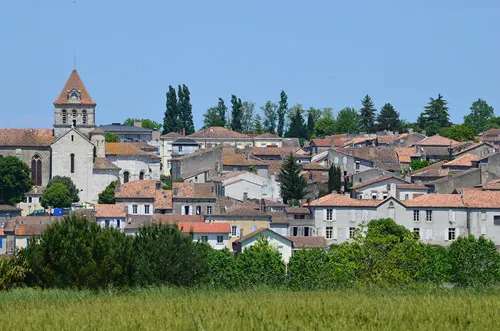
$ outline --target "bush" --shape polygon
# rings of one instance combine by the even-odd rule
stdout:
[[[117,181],[112,181],[102,192],[98,194],[98,203],[101,204],[115,204],[115,190],[117,183]]]
[[[495,284],[499,281],[500,261],[500,256],[496,250],[495,244],[490,240],[483,237],[476,238],[470,234],[468,237],[460,237],[450,245],[449,252],[449,259],[451,267],[451,273],[453,282],[460,286],[467,286],[490,285]]]
[[[223,250],[212,250],[209,257],[209,277],[208,284],[212,287],[232,289],[237,287],[239,285],[238,280],[239,275],[235,259],[232,254],[227,248]]]
[[[47,228],[41,237],[32,239],[29,246],[20,252],[31,270],[27,279],[29,284],[44,287],[73,288],[85,288],[94,289],[112,286],[122,287],[133,283],[133,260],[132,239],[116,229],[99,227],[96,223],[89,224],[86,219],[73,216],[69,216]]]
[[[46,190],[50,188],[53,184],[59,183],[63,184],[68,190],[69,197],[71,198],[72,202],[77,202],[79,201],[79,197],[78,195],[79,191],[75,184],[73,182],[70,177],[64,176],[56,176],[51,179],[47,185]]]
[[[0,258],[0,290],[7,290],[13,287],[19,286],[24,283],[24,280],[28,271],[28,267],[25,260],[16,255],[12,258]]]
[[[299,290],[312,289],[319,289],[331,286],[333,282],[333,275],[329,266],[329,256],[328,252],[322,249],[313,249],[307,250],[303,249],[296,252],[290,259],[288,267],[288,283],[291,288]]]
[[[72,200],[69,194],[69,191],[65,185],[61,183],[54,183],[51,187],[46,189],[42,195],[41,204],[44,208],[54,207],[55,208],[66,208],[71,206]]]

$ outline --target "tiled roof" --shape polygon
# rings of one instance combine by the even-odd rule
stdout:
[[[156,190],[155,195],[155,199],[154,203],[155,209],[171,209],[173,208],[172,199],[172,191],[170,190]]]
[[[270,176],[272,175],[276,175],[276,180],[277,178],[278,177],[281,171],[281,169],[283,165],[283,160],[274,160],[270,161],[267,161],[268,167],[268,172]]]
[[[172,198],[181,198],[183,199],[188,198],[216,198],[216,194],[213,190],[213,186],[212,183],[199,183],[183,182],[181,183],[173,183],[172,189],[173,193]]]
[[[430,169],[413,174],[410,174],[412,178],[413,177],[444,177],[448,176],[449,172],[449,169],[443,169],[437,168],[439,169]]]
[[[421,154],[429,156],[449,156],[449,147],[445,147],[425,146],[421,146]]]
[[[464,201],[466,205],[470,208],[491,208],[500,209],[500,191],[485,191],[474,189],[470,189],[464,188],[463,191]]]
[[[203,129],[190,135],[187,137],[194,138],[234,138],[251,138],[249,137],[251,136],[234,131],[233,131],[223,127],[210,127]]]
[[[360,159],[367,160],[373,162],[376,167],[386,170],[396,171],[401,169],[398,157],[396,153],[395,148],[391,147],[360,147],[358,148],[348,148],[336,149],[336,151],[342,153],[353,156]]]
[[[105,145],[106,155],[119,155],[140,156],[150,156],[150,154],[144,151],[138,147],[130,143],[124,142],[119,142],[115,143],[106,143]]]
[[[223,151],[222,161],[223,165],[228,166],[248,166],[252,165],[257,166],[264,166],[268,164],[263,161],[256,160],[251,158],[247,159],[243,153],[238,153],[235,149],[231,148],[224,148]]]
[[[377,140],[379,144],[389,144],[395,141],[398,136],[394,135],[390,135],[386,136],[377,136]]]
[[[311,202],[309,206],[316,207],[327,207],[331,206],[344,207],[376,207],[379,203],[379,201],[366,199],[353,199],[345,196],[341,194],[329,194]]]
[[[157,181],[153,180],[137,180],[120,185],[120,191],[115,192],[115,198],[155,198]]]
[[[255,236],[263,233],[264,232],[269,232],[279,237],[281,237],[287,240],[292,241],[290,239],[279,234],[275,232],[268,228],[260,228],[236,240],[234,243],[241,243]]]
[[[94,161],[93,169],[98,170],[120,170],[121,168],[117,166],[110,162],[107,158],[103,157],[96,157]]]
[[[421,173],[425,172],[432,169],[441,169],[442,165],[447,161],[439,161],[439,162],[432,164],[428,166],[414,171],[409,174],[410,176],[417,175]]]
[[[221,234],[219,233],[225,234],[230,232],[230,224],[222,222],[213,222],[209,223],[201,222],[179,222],[177,225],[179,229],[182,229],[182,232],[187,233],[193,232],[194,233],[214,233]]]
[[[289,221],[287,217],[284,213],[280,212],[269,212],[269,213],[271,216],[271,222],[277,224],[285,224],[289,223]]]
[[[425,186],[420,184],[412,183],[402,183],[400,184],[396,184],[396,187],[399,189],[403,189],[420,190],[427,190],[429,189]]]
[[[410,163],[411,161],[411,157],[419,157],[420,155],[421,154],[417,153],[415,147],[396,147],[395,150],[399,160],[399,162],[404,163]]]
[[[321,165],[315,162],[310,162],[312,163],[307,163],[303,165],[303,170],[315,170],[328,171],[328,167]]]
[[[301,149],[300,148],[292,147],[256,147],[252,148],[252,155],[263,156],[279,156],[283,157],[288,156],[292,153],[297,151]]]
[[[62,217],[48,216],[16,216],[15,220],[17,224],[49,224],[60,220],[61,218]]]
[[[360,183],[357,183],[350,188],[354,190],[355,190],[362,187],[387,180],[392,179],[395,181],[399,182],[403,182],[405,181],[401,179],[394,176],[382,176],[378,177],[375,177]]]
[[[135,146],[144,151],[149,152],[154,152],[158,151],[158,147],[151,145],[147,142],[143,141],[144,142],[128,142],[131,144]]]
[[[37,236],[41,235],[44,231],[50,224],[46,223],[39,224],[33,223],[35,224],[17,224],[15,230],[15,235],[20,236]]]
[[[406,206],[413,207],[425,207],[448,208],[453,207],[458,208],[465,207],[460,194],[426,194],[413,198],[415,199],[403,201]]]
[[[310,214],[310,210],[308,208],[302,207],[286,207],[285,209],[287,214]]]
[[[5,147],[47,147],[51,145],[54,140],[53,133],[53,129],[0,129],[0,146]]]
[[[328,248],[328,245],[326,241],[326,238],[322,236],[286,236],[286,238],[292,241],[293,247],[295,249],[299,249],[303,248],[307,249],[314,248]]]
[[[280,202],[266,199],[264,199],[262,200],[266,207],[287,207],[289,206],[285,204]]]
[[[184,136],[180,133],[176,132],[172,132],[165,134],[160,137],[173,137],[173,138],[177,137],[181,137]]]
[[[99,218],[125,218],[126,214],[125,209],[127,208],[126,205],[120,204],[97,204],[95,205],[94,206],[95,212],[95,216]]]
[[[483,137],[500,137],[500,129],[491,129],[484,132]]]
[[[95,105],[95,103],[90,96],[83,83],[76,69],[73,69],[66,83],[57,99],[54,102],[55,105],[60,105],[69,104],[68,97],[68,92],[75,88],[79,91],[80,95],[80,100],[81,104],[91,105]]]
[[[322,139],[312,139],[311,144],[313,144],[318,147],[331,147],[331,140],[326,138]]]
[[[220,176],[214,177],[211,180],[215,182],[221,182],[241,175],[249,172],[245,170],[246,171],[242,171],[230,172],[226,173]]]
[[[276,139],[280,138],[277,134],[265,133],[264,134],[256,135],[255,138],[262,138],[260,139],[269,138],[276,138]]]
[[[498,179],[492,180],[485,183],[481,185],[482,189],[485,190],[500,190],[500,178]]]
[[[443,164],[443,167],[451,167],[455,166],[468,167],[472,167],[472,161],[476,161],[480,158],[470,153],[466,153],[458,157],[451,161],[447,162]]]
[[[300,147],[299,139],[297,138],[283,138],[282,141],[282,146],[285,147]]]
[[[435,136],[428,137],[416,143],[416,145],[421,146],[438,146],[447,147],[454,146],[460,144],[458,141],[437,135],[433,135]]]
[[[270,217],[270,215],[269,214],[259,210],[252,208],[244,206],[238,206],[238,207],[228,212],[226,215],[231,216],[253,217]]]
[[[160,223],[167,223],[188,222],[203,222],[204,220],[204,215],[190,215],[170,214],[153,214],[151,219],[155,222]]]
[[[18,208],[14,206],[8,205],[0,204],[0,211],[4,212],[9,211],[19,212],[23,209]]]

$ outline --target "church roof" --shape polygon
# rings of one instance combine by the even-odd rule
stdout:
[[[80,93],[80,103],[90,105],[97,105],[95,103],[86,89],[76,69],[73,69],[65,85],[57,99],[54,101],[54,105],[62,105],[69,104],[68,99],[68,93],[71,89],[76,88]]]
[[[53,129],[14,129],[2,128],[0,131],[0,146],[5,147],[46,147],[51,145],[54,140],[53,133]]]
[[[110,162],[107,158],[103,157],[96,157],[94,162],[93,169],[96,170],[120,170],[121,168],[117,166]]]

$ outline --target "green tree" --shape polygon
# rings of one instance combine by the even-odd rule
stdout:
[[[471,128],[475,135],[485,131],[489,128],[489,124],[495,116],[494,112],[494,108],[488,105],[486,101],[479,98],[478,100],[474,101],[470,109],[470,113],[464,117],[464,124]]]
[[[460,124],[462,125],[453,125],[452,127],[444,128],[441,129],[440,134],[441,136],[449,138],[458,141],[474,141],[476,140],[474,132],[470,127],[464,124]]]
[[[286,93],[282,90],[280,94],[280,101],[278,107],[277,113],[278,117],[277,132],[280,137],[284,137],[283,136],[285,132],[285,117],[288,107],[288,98]]]
[[[355,108],[349,107],[345,107],[339,111],[336,121],[336,131],[339,133],[347,133],[349,134],[358,133],[361,131],[362,127],[359,115]]]
[[[178,103],[179,125],[179,129],[185,129],[185,134],[189,135],[195,132],[194,124],[193,119],[192,107],[190,99],[190,91],[186,85],[178,85]]]
[[[79,190],[73,182],[70,177],[64,176],[56,176],[51,179],[47,185],[46,189],[50,188],[53,184],[58,183],[60,183],[67,187],[69,194],[70,199],[71,197],[72,202],[77,202],[80,200],[78,194],[79,194]]]
[[[270,133],[273,134],[276,132],[276,123],[278,115],[277,114],[277,110],[278,106],[270,101],[267,101],[264,106],[260,107],[264,115],[264,119],[263,126],[265,131]]]
[[[361,100],[362,106],[359,111],[362,130],[368,133],[375,133],[375,116],[376,110],[373,101],[369,95],[365,95],[365,97]]]
[[[169,85],[169,89],[166,95],[166,110],[164,115],[163,126],[163,130],[162,134],[166,134],[172,132],[180,132],[179,118],[177,98],[176,92],[175,88]]]
[[[382,131],[384,130],[396,132],[395,131],[401,132],[404,128],[400,119],[400,114],[394,108],[390,103],[386,103],[381,109],[379,114],[377,117],[377,129]]]
[[[112,181],[102,192],[98,194],[98,203],[101,204],[115,204],[115,190],[117,182],[118,181]]]
[[[110,143],[117,142],[121,142],[119,135],[112,132],[106,131],[105,134],[105,141]]]
[[[322,116],[315,123],[315,132],[317,136],[321,136],[323,137],[335,133],[336,126],[336,122],[333,114],[333,110],[330,108],[325,108],[322,113]]]
[[[226,126],[228,122],[226,119],[227,110],[227,106],[225,106],[224,100],[221,98],[219,98],[217,108],[219,116],[220,125],[218,125],[216,126],[226,127]]]
[[[232,289],[240,285],[240,277],[238,268],[236,264],[236,260],[231,252],[227,248],[223,250],[211,250],[209,257],[209,285],[216,288],[223,288]]]
[[[123,123],[123,125],[132,126],[133,126],[135,122],[141,122],[143,128],[160,131],[162,127],[161,123],[154,121],[150,119],[142,118],[143,119],[137,118],[127,118]]]
[[[430,136],[434,135],[440,132],[441,128],[450,127],[451,123],[449,119],[449,115],[448,111],[447,102],[440,93],[437,99],[431,97],[428,105],[424,107],[424,111],[422,112],[417,120],[417,123],[422,130],[425,130],[427,135]]]
[[[340,167],[338,167],[332,164],[329,169],[328,176],[328,191],[329,193],[336,192],[340,194],[342,185],[341,184],[341,171]]]
[[[14,205],[24,200],[24,194],[30,190],[33,184],[30,175],[31,172],[29,167],[17,157],[11,156],[4,157],[0,157],[0,204],[5,204]]]
[[[411,172],[412,171],[416,171],[420,169],[424,168],[430,165],[431,164],[430,162],[426,160],[416,159],[412,159],[410,165]]]
[[[295,158],[291,152],[290,155],[285,161],[280,171],[281,195],[285,203],[287,203],[292,200],[297,200],[302,199],[304,195],[304,191],[307,184],[306,180],[301,174],[301,169],[297,163]]]
[[[316,120],[315,122],[314,117],[314,115],[313,114],[309,112],[308,114],[307,127],[307,132],[308,136],[307,137],[308,139],[312,139],[315,135],[315,130],[314,132]]]
[[[300,106],[292,108],[292,109],[296,110],[295,111],[291,118],[289,127],[285,135],[287,137],[300,138],[307,139],[308,137],[307,128],[304,122]]]
[[[57,208],[67,208],[71,206],[72,202],[68,188],[64,184],[60,183],[54,183],[51,187],[46,189],[42,195],[41,204],[45,209],[50,207]]]
[[[314,290],[326,288],[333,286],[332,271],[329,267],[329,255],[326,250],[314,248],[312,249],[302,249],[294,253],[290,259],[288,266],[288,271],[289,285],[292,289],[301,290]]]
[[[260,114],[256,114],[254,117],[253,122],[253,127],[255,131],[255,133],[260,134],[264,133],[264,130],[261,123],[261,118]]]
[[[231,127],[234,131],[241,132],[243,131],[243,109],[242,102],[240,98],[238,98],[233,94],[231,97],[232,110],[231,117]]]
[[[480,286],[498,284],[500,277],[500,256],[496,249],[495,245],[492,241],[487,239],[482,236],[478,238],[470,235],[466,237],[460,237],[451,244],[449,248],[449,258],[451,266],[451,273],[453,281],[460,286]]]
[[[254,123],[255,103],[253,102],[244,101],[241,106],[243,115],[242,118],[242,124],[243,132],[246,133],[250,133],[253,131],[254,127],[253,125]]]

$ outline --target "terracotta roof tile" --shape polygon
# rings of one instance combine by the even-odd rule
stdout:
[[[341,207],[376,207],[380,202],[380,201],[364,199],[353,199],[345,196],[341,194],[329,194],[311,202],[309,206],[316,207],[336,207],[334,206]]]
[[[155,198],[157,181],[153,180],[137,180],[120,185],[120,190],[115,193],[115,198]]]
[[[161,138],[167,137],[171,137],[175,138],[184,136],[180,133],[176,132],[171,132],[163,135],[161,135]]]
[[[330,139],[326,138],[322,139],[312,139],[311,144],[313,144],[318,147],[331,147],[332,142],[331,141]]]
[[[5,147],[47,147],[51,145],[54,140],[53,133],[53,129],[7,129],[3,128],[5,129],[0,129],[0,146]]]
[[[443,167],[451,167],[455,166],[468,167],[472,167],[472,161],[476,161],[480,158],[470,153],[466,153],[458,157],[451,161],[447,162],[443,164]]]
[[[287,214],[310,214],[310,210],[308,208],[302,207],[286,207],[285,209]]]
[[[466,207],[462,200],[461,195],[457,194],[426,194],[416,197],[411,200],[407,200],[403,202],[406,206],[413,207],[425,207],[448,208],[453,207],[457,208]]]
[[[321,165],[315,162],[310,162],[312,163],[307,163],[303,165],[303,170],[315,170],[328,171],[328,167]]]
[[[266,207],[287,207],[289,206],[285,204],[280,202],[266,199],[262,199],[262,200]]]
[[[280,212],[269,212],[269,213],[271,216],[271,222],[277,224],[285,224],[289,223],[289,221],[287,217],[284,213]]]
[[[326,241],[326,238],[322,236],[286,236],[286,238],[292,241],[293,247],[295,249],[299,249],[303,248],[307,249],[314,248],[321,248],[325,249],[329,247]]]
[[[152,216],[152,220],[157,223],[168,223],[189,222],[203,222],[204,220],[204,215],[189,215],[169,214],[153,214]]]
[[[415,147],[396,147],[395,150],[399,160],[399,162],[404,163],[411,163],[411,157],[420,157],[420,153],[417,153]]]
[[[155,209],[171,209],[173,208],[172,197],[172,191],[170,190],[156,190],[155,195],[155,199],[154,203]]]
[[[466,205],[470,208],[491,208],[500,209],[500,191],[485,191],[474,189],[468,189],[464,188],[463,191],[464,201]]]
[[[126,216],[126,205],[120,204],[97,204],[95,205],[94,206],[95,212],[95,216],[99,218],[125,218]]]
[[[226,128],[222,127],[210,127],[203,129],[190,135],[187,137],[194,138],[246,138],[250,138],[250,136],[245,134],[230,130]]]
[[[179,229],[182,229],[182,232],[187,233],[193,232],[194,233],[206,233],[229,234],[230,230],[230,224],[222,222],[213,222],[209,223],[201,222],[179,222],[177,225]]]
[[[296,152],[297,151],[301,148],[293,147],[255,147],[253,148],[252,149],[252,154],[258,156],[277,156],[286,157],[290,155],[290,153]]]
[[[414,171],[409,174],[410,176],[417,175],[421,173],[425,172],[432,169],[441,169],[442,165],[447,161],[439,161],[428,166]]]
[[[41,224],[17,224],[15,230],[15,234],[18,236],[37,236],[41,235],[44,231],[51,224],[43,223]]]
[[[252,165],[257,166],[264,166],[268,164],[263,161],[255,160],[257,159],[248,158],[242,153],[238,153],[235,149],[229,148],[225,148],[227,149],[223,149],[222,163],[226,166],[248,166]]]
[[[150,156],[150,154],[144,151],[138,147],[130,143],[124,142],[119,142],[115,143],[106,143],[105,145],[106,155],[120,155],[141,156]]]
[[[461,143],[458,141],[437,135],[433,135],[435,136],[428,137],[416,143],[417,146],[440,146],[444,147],[455,146]]]
[[[54,102],[55,105],[60,105],[71,104],[68,100],[68,92],[75,88],[80,92],[80,98],[81,104],[95,105],[95,103],[90,96],[83,83],[76,69],[73,69],[69,77],[58,98]]]
[[[427,190],[429,189],[425,186],[420,184],[412,183],[402,183],[400,184],[396,184],[396,187],[399,189],[404,189],[421,190]]]
[[[189,198],[216,198],[216,195],[213,189],[212,183],[199,183],[183,182],[181,183],[173,183],[172,189],[173,193],[173,199],[182,198],[182,199]]]
[[[405,181],[401,179],[394,176],[378,176],[380,177],[375,177],[360,183],[357,183],[350,188],[354,190],[369,185],[387,180],[392,179],[393,179],[400,182],[404,182]]]
[[[269,217],[270,219],[270,214],[264,212],[247,206],[241,206],[241,205],[236,208],[228,212],[226,215],[231,216],[252,217]]]

